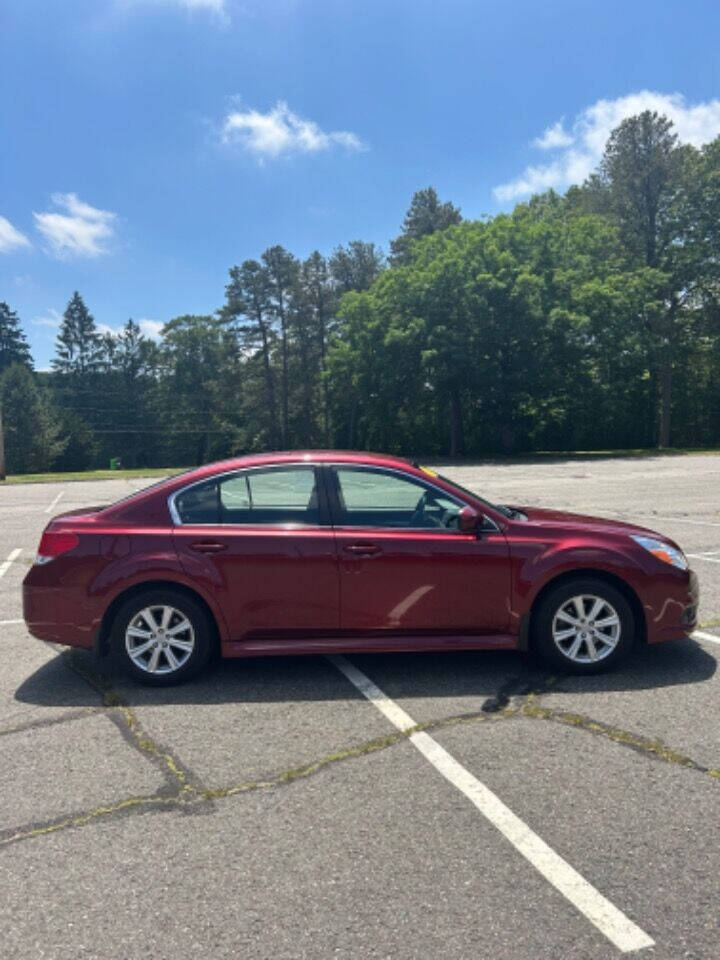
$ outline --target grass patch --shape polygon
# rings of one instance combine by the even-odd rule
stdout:
[[[5,484],[63,482],[95,480],[140,478],[159,478],[181,473],[190,468],[182,467],[167,467],[163,468],[142,468],[111,470],[107,469],[101,470],[66,472],[56,472],[20,475],[9,475],[4,482]]]

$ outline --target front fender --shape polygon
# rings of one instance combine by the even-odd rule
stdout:
[[[573,545],[535,544],[535,549],[520,549],[512,554],[514,607],[520,616],[528,615],[535,599],[550,582],[564,574],[602,572],[618,578],[639,594],[648,576],[642,565],[632,555],[621,548],[610,550],[604,543],[587,543]]]

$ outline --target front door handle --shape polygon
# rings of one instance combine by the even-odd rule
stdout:
[[[227,549],[227,544],[215,541],[202,541],[191,543],[189,548],[197,552],[212,554],[221,552]]]
[[[343,548],[345,552],[350,553],[356,556],[371,556],[381,553],[381,547],[375,543],[361,542],[345,545]]]

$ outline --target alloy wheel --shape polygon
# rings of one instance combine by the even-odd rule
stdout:
[[[602,597],[589,594],[579,594],[565,600],[557,610],[552,621],[552,638],[557,648],[563,656],[574,663],[583,664],[594,663],[604,659],[611,654],[616,647],[621,637],[621,621],[618,613],[611,603]]]
[[[167,605],[154,605],[143,608],[132,617],[125,632],[125,647],[128,655],[135,666],[144,672],[157,675],[165,675],[173,673],[181,669],[191,657],[195,648],[195,633],[191,623],[187,616],[175,607]]]

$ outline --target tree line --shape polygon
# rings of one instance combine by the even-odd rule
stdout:
[[[279,245],[230,269],[223,303],[212,315],[183,315],[167,321],[157,342],[144,336],[133,319],[117,334],[101,334],[79,292],[73,295],[62,318],[51,373],[36,373],[17,314],[0,303],[0,386],[9,470],[84,469],[120,456],[124,466],[188,465],[260,449],[336,446],[438,456],[487,455],[527,451],[712,445],[720,442],[720,138],[700,149],[680,144],[667,118],[647,112],[623,121],[611,135],[597,171],[562,196],[550,190],[496,217],[470,221],[429,187],[416,193],[387,258],[375,244],[355,241],[325,257],[316,251],[303,261]]]

